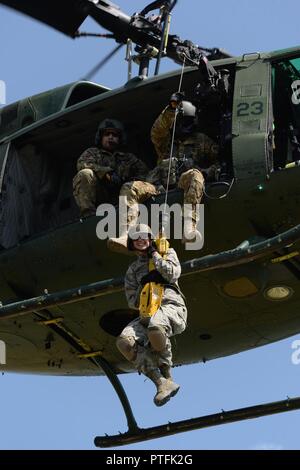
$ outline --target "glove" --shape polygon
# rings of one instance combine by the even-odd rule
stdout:
[[[117,173],[113,171],[114,172],[107,173],[106,176],[109,182],[114,185],[119,186],[123,185],[122,184],[122,180]]]
[[[179,167],[178,169],[180,174],[191,169],[195,168],[195,163],[193,159],[194,158],[185,158],[179,163]]]
[[[151,241],[150,246],[149,246],[147,251],[149,259],[150,258],[151,258],[153,254],[153,253],[157,251],[157,246],[155,242],[156,241]]]
[[[141,282],[142,286],[151,282],[153,282],[161,284],[166,284],[166,281],[160,273],[156,270],[153,270],[149,272],[149,273],[142,277]]]
[[[170,188],[171,188],[176,185],[177,179],[176,171],[177,169],[177,159],[173,157],[171,159],[171,166],[170,163],[170,159],[164,159],[160,161],[159,166],[160,179],[163,184],[166,184],[168,176],[169,168],[170,166],[169,184]]]
[[[174,109],[178,107],[185,98],[185,96],[184,92],[177,92],[173,94],[172,95],[170,99],[170,106]]]
[[[220,168],[218,167],[219,166],[214,164],[212,165],[206,169],[202,169],[201,171],[203,174],[207,182],[214,182],[218,181],[220,173]]]

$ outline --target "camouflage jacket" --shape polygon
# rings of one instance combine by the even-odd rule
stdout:
[[[153,259],[155,268],[164,278],[167,282],[164,291],[162,302],[162,306],[170,303],[178,305],[185,305],[185,302],[178,285],[178,280],[181,274],[181,266],[176,253],[174,249],[169,248],[165,260],[161,255],[156,252],[153,255]],[[141,280],[149,271],[149,258],[146,256],[138,256],[137,260],[130,265],[125,276],[125,292],[128,304],[130,308],[137,309],[139,308],[139,301],[142,288]],[[174,285],[175,289],[171,287],[169,287]]]
[[[175,140],[172,157],[174,158],[171,167],[171,185],[176,183],[183,172],[193,168],[202,171],[205,175],[210,174],[210,179],[214,179],[214,175],[218,165],[217,160],[219,149],[218,145],[208,136],[200,132],[196,132],[183,141]],[[157,186],[161,185],[165,186],[168,172],[170,152],[171,148],[171,131],[175,118],[175,111],[168,106],[162,112],[153,125],[151,132],[151,138],[156,150],[158,157],[158,164],[156,168],[150,172],[147,181]]]
[[[116,172],[121,179],[123,183],[135,180],[145,180],[148,170],[145,164],[132,153],[125,153],[117,151],[113,153],[104,150],[97,147],[91,147],[84,151],[79,158],[77,162],[77,170],[79,171],[83,169],[91,169],[96,173],[99,178],[101,178],[107,173],[112,171]]]

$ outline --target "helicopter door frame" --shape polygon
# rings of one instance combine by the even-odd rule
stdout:
[[[268,178],[273,169],[273,123],[272,90],[271,74],[272,70],[270,62],[262,60],[259,54],[251,54],[242,56],[242,60],[237,63],[236,70],[233,105],[232,128],[232,134],[233,138],[232,147],[232,154],[235,177],[240,180],[254,178],[258,176]]]
[[[9,153],[10,149],[10,147],[11,141],[0,144],[0,166],[1,170],[0,175],[0,196],[2,193],[2,188],[3,184],[4,176],[5,171]]]
[[[277,59],[272,61],[272,79],[273,77],[272,87],[274,108],[275,136],[275,147],[274,158],[275,170],[284,170],[299,167],[300,157],[300,115],[299,108],[300,104],[299,95],[300,71],[300,61],[299,50],[296,55],[288,53]]]

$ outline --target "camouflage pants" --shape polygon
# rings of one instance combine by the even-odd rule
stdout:
[[[154,185],[150,183],[141,181],[136,181],[132,182],[124,183],[120,191],[120,196],[127,196],[127,204],[130,206],[137,202],[142,203],[150,197],[158,194],[158,192]]]
[[[109,203],[114,204],[118,203],[119,187],[113,187],[103,178],[100,180],[92,169],[82,169],[77,173],[73,179],[73,194],[76,202],[80,210],[81,214],[85,212],[95,212],[99,203]]]
[[[128,340],[134,345],[136,352],[136,358],[133,362],[137,370],[145,374],[152,370],[164,365],[172,367],[172,353],[170,337],[180,334],[185,330],[187,318],[187,310],[184,304],[178,305],[169,303],[161,306],[158,310],[150,319],[149,324],[144,324],[144,320],[138,318],[129,323],[122,332],[120,337]],[[160,352],[154,351],[152,348],[148,338],[148,330],[154,327],[157,327],[165,332],[167,338],[165,350]]]
[[[195,169],[191,169],[183,173],[182,173],[178,182],[178,187],[184,191],[184,203],[193,205],[201,202],[204,190],[204,178],[202,174],[199,170]]]
[[[93,170],[89,169],[81,169],[75,176],[73,180],[73,194],[76,202],[81,212],[88,211],[96,211],[96,199],[98,180]]]
[[[196,169],[191,169],[181,174],[178,183],[178,187],[184,191],[184,203],[189,204],[195,204],[200,203],[203,195],[204,185],[204,178],[201,172]],[[152,184],[148,182],[135,181],[135,182],[126,183],[121,187],[120,196],[126,196],[128,205],[132,205],[135,203],[143,203],[148,198],[158,194],[157,188]]]
[[[96,211],[97,192],[99,185],[99,181],[92,169],[83,169],[76,174],[73,180],[73,193],[77,204],[81,212],[88,210]],[[200,203],[203,194],[204,178],[201,172],[195,168],[182,173],[178,182],[178,187],[184,191],[184,202],[187,204],[193,204]],[[158,191],[154,185],[147,182],[136,181],[123,184],[120,192],[120,196],[127,196],[127,204],[130,206],[136,203],[142,203],[150,197],[158,194]]]

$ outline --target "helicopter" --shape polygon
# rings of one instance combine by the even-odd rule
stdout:
[[[142,50],[138,50],[140,67],[139,76],[129,80],[123,88],[115,91],[89,83],[79,83],[24,100],[1,110],[1,134],[2,250],[0,258],[2,276],[1,287],[1,337],[13,352],[9,362],[9,370],[37,373],[62,374],[71,372],[82,375],[111,373],[110,366],[117,372],[124,372],[125,366],[114,347],[115,338],[133,314],[125,306],[119,273],[124,272],[127,262],[107,250],[95,236],[96,219],[80,220],[72,197],[70,181],[75,169],[75,158],[92,140],[97,124],[108,110],[125,123],[128,130],[130,148],[136,149],[136,154],[149,154],[149,162],[154,164],[155,156],[150,150],[149,131],[155,118],[178,84],[179,72],[147,79],[149,45],[156,48],[158,63],[163,32],[141,15],[134,18],[136,24],[109,2],[92,2],[93,17],[113,33],[118,41],[127,42],[129,36],[142,45]],[[193,258],[174,242],[183,262],[182,288],[189,299],[190,328],[185,337],[179,339],[174,364],[184,364],[220,357],[290,336],[299,331],[299,320],[294,311],[298,293],[299,260],[298,245],[299,230],[298,201],[298,134],[297,81],[299,77],[299,48],[267,54],[249,54],[234,58],[219,50],[205,50],[172,37],[165,52],[178,62],[184,53],[192,66],[184,71],[184,86],[190,100],[199,100],[199,108],[206,101],[205,112],[212,107],[211,89],[226,69],[227,83],[214,128],[209,131],[222,142],[224,170],[225,175],[211,191],[227,190],[229,180],[232,185],[226,197],[204,199],[207,210],[205,225],[206,242],[203,250]],[[46,175],[47,181],[38,198],[25,189],[37,190],[26,171],[37,159],[41,165],[39,177]],[[139,116],[139,103],[146,92],[152,107],[140,128],[127,116]],[[205,308],[216,312],[215,317],[197,321],[198,295],[205,300]],[[55,25],[60,30],[74,36],[85,14],[82,10],[72,25]],[[68,149],[59,180],[57,168],[63,163],[52,158],[57,152],[58,147]],[[237,301],[239,311],[251,312],[251,326],[247,329],[241,318],[236,319]],[[221,241],[218,235],[218,225],[223,218],[231,228]],[[39,349],[39,360],[32,364],[30,340]],[[14,207],[8,204],[13,198],[22,212],[14,219]],[[31,2],[26,2],[32,16],[40,19],[41,12],[33,13]],[[47,22],[53,26],[55,22],[49,5]],[[124,22],[109,22],[110,14],[116,19],[116,11]],[[34,221],[32,210],[37,199],[39,206]],[[230,135],[220,133],[220,120],[224,131],[230,126]],[[78,6],[79,2],[65,2],[68,8]],[[202,62],[204,52],[213,68]],[[276,321],[269,324],[268,318],[276,312]],[[176,201],[180,196],[176,191],[169,196]],[[20,2],[1,2],[15,6]],[[270,205],[276,208],[276,212],[269,212]],[[279,316],[283,304],[285,315]],[[75,250],[78,254],[76,261],[72,255]],[[101,274],[101,266],[105,268],[105,276]],[[69,303],[77,297],[81,302]],[[21,172],[19,181],[13,177]],[[130,426],[134,429],[133,420],[129,419]]]

